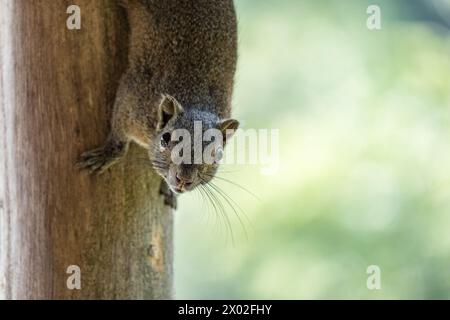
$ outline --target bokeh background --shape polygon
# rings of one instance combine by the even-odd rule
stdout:
[[[184,195],[176,216],[176,297],[191,299],[406,299],[450,298],[450,0],[396,0],[378,1],[236,0],[240,26],[240,55],[234,102],[235,114],[247,128],[280,128],[280,171],[275,175],[262,175],[259,166],[225,166],[220,176],[233,181],[253,192],[260,200],[228,182],[217,180],[217,184],[242,208],[248,218],[237,208],[246,230],[242,226],[232,209],[222,200],[232,225],[234,244],[224,218],[203,201],[199,194]],[[371,4],[380,5],[382,15],[382,30],[368,31],[366,9]],[[377,265],[381,268],[382,290],[368,290],[366,285],[368,265]]]

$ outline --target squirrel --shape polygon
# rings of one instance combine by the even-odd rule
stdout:
[[[165,204],[176,209],[176,195],[192,190],[198,186],[209,182],[218,170],[218,162],[196,164],[174,163],[171,159],[170,154],[173,147],[172,132],[177,129],[187,129],[193,138],[194,122],[201,122],[203,132],[209,129],[217,129],[224,133],[223,146],[239,126],[239,122],[231,117],[231,104],[237,61],[237,20],[233,0],[119,0],[118,4],[126,9],[131,30],[127,69],[121,79],[116,96],[111,123],[111,129],[104,145],[99,148],[83,153],[77,161],[77,167],[92,174],[101,174],[126,155],[130,142],[134,142],[148,150],[149,159],[153,167],[162,178],[160,193],[164,196]]]

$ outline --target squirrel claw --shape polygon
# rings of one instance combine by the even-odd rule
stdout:
[[[170,207],[175,210],[177,209],[177,198],[174,192],[171,190],[170,189],[166,182],[163,180],[161,183],[160,189],[159,193],[164,197],[164,204]]]
[[[128,147],[128,143],[115,140],[109,140],[103,147],[99,148],[89,151],[83,153],[77,161],[75,165],[78,169],[83,170],[92,175],[100,175],[120,160],[124,156],[127,151]]]
[[[78,169],[86,171],[89,175],[100,175],[103,173],[116,162],[119,160],[109,156],[107,152],[103,148],[99,148],[94,150],[83,153],[76,163],[75,165]]]

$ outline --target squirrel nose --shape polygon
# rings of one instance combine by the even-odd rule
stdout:
[[[176,175],[176,178],[177,184],[182,186],[187,187],[191,186],[193,184],[193,180],[192,179],[188,179],[181,176],[180,175],[178,172]]]

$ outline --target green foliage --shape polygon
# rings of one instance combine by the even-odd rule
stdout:
[[[246,212],[251,224],[240,214],[247,229],[248,240],[233,210],[226,209],[234,230],[234,246],[230,240],[225,221],[204,205],[196,194],[184,196],[177,214],[176,237],[176,277],[178,298],[279,299],[354,298],[358,299],[429,298],[450,298],[450,63],[450,38],[445,30],[418,20],[411,21],[397,16],[407,4],[403,1],[382,2],[383,28],[379,32],[366,29],[366,1],[261,1],[237,0],[240,23],[240,59],[234,104],[237,116],[249,127],[281,129],[281,167],[277,176],[263,176],[257,166],[225,168],[221,176],[234,181],[253,191],[260,197],[260,201],[231,184],[217,182]],[[380,266],[382,273],[382,290],[369,291],[366,287],[366,267],[374,264]]]

